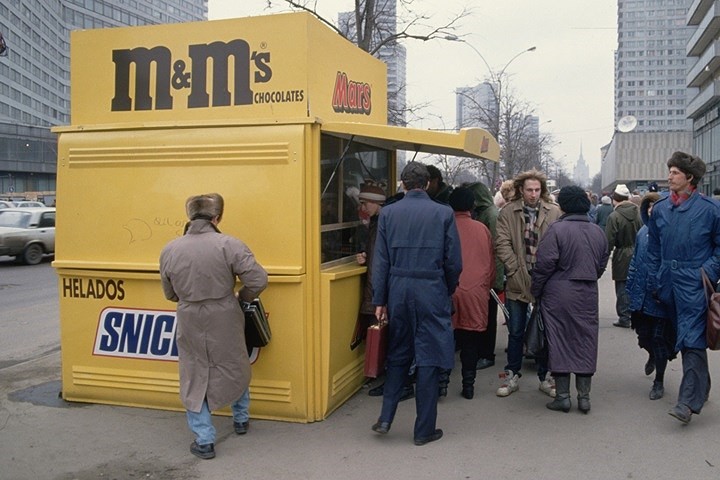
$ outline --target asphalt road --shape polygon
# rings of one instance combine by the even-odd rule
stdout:
[[[58,350],[57,291],[53,291],[54,273],[47,263],[32,269],[0,263],[0,336],[0,480],[180,479],[444,479],[716,479],[720,478],[720,410],[714,391],[702,413],[686,427],[666,414],[675,401],[681,374],[680,361],[671,362],[666,375],[666,397],[653,402],[647,398],[653,380],[642,373],[646,355],[637,347],[634,331],[614,327],[614,289],[608,272],[601,280],[601,319],[599,365],[591,393],[592,410],[587,416],[576,411],[573,387],[573,410],[568,414],[546,410],[548,398],[537,390],[538,384],[529,361],[518,392],[506,398],[496,397],[497,375],[504,363],[505,329],[499,326],[497,367],[478,372],[475,400],[461,398],[458,369],[453,373],[449,396],[440,401],[438,425],[446,431],[442,440],[420,447],[412,445],[413,401],[402,402],[390,434],[380,437],[369,429],[379,413],[381,400],[360,391],[326,420],[308,425],[254,420],[247,436],[235,436],[228,417],[214,417],[218,429],[217,458],[208,462],[194,458],[187,449],[192,439],[182,413],[100,405],[70,404],[60,400],[60,358]],[[720,353],[710,352],[712,374],[720,368]],[[34,290],[28,297],[22,289]]]

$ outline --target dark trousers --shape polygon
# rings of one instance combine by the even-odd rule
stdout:
[[[686,349],[681,351],[682,357],[683,375],[679,391],[678,399],[678,403],[686,405],[690,408],[693,413],[699,414],[708,397],[710,389],[710,379],[707,356],[707,351],[704,349]]]
[[[425,438],[433,434],[436,428],[439,374],[441,369],[437,367],[426,367],[416,366],[416,389],[415,393],[416,409],[416,419],[414,429],[414,438]],[[379,421],[392,423],[394,418],[410,366],[411,365],[395,365],[387,366],[382,408]]]
[[[498,306],[494,299],[491,296],[489,300],[488,317],[488,323],[487,330],[480,334],[479,347],[480,349],[478,357],[493,361],[495,360],[495,352],[497,332],[497,322]]]
[[[477,362],[480,356],[480,341],[481,337],[484,332],[480,332],[460,329],[456,329],[454,332],[456,344],[460,351],[461,368],[462,372],[469,371],[475,372],[477,366]]]

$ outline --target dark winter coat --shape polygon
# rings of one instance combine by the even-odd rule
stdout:
[[[473,218],[483,223],[490,231],[493,242],[493,251],[497,238],[497,221],[499,210],[495,205],[493,200],[493,196],[487,186],[479,182],[475,182],[464,186],[472,190],[475,198],[472,214]],[[504,265],[500,260],[496,253],[494,253],[495,267],[495,277],[492,287],[497,292],[504,290],[505,278]]]
[[[653,299],[651,292],[647,289],[648,285],[647,279],[649,274],[647,262],[648,232],[647,224],[650,220],[646,209],[640,212],[644,225],[638,232],[636,238],[634,253],[629,266],[626,287],[630,301],[629,308],[630,312],[642,312],[646,315],[659,318],[669,318],[669,314],[664,306]]]
[[[610,215],[613,211],[613,208],[611,204],[602,204],[597,206],[594,219],[595,223],[599,226],[604,230],[606,226],[607,220]]]
[[[638,206],[629,201],[623,201],[617,205],[614,211],[608,218],[605,230],[609,251],[612,255],[612,279],[615,281],[626,281],[630,262],[633,256],[635,240],[638,232],[642,225]]]
[[[649,223],[648,250],[649,289],[668,309],[675,324],[677,334],[676,351],[687,349],[703,349],[707,347],[705,335],[707,302],[700,272],[701,267],[714,283],[720,278],[720,203],[696,192],[678,206],[673,205],[668,196],[655,202]]]
[[[366,315],[374,315],[375,309],[372,300],[372,273],[373,275],[372,264],[377,231],[378,215],[374,215],[370,220],[368,227],[367,241],[364,250],[366,254],[366,262],[365,264],[367,267],[365,283],[363,289],[363,294],[359,313]]]
[[[373,262],[373,304],[386,305],[388,310],[388,350],[386,362],[390,365],[407,365],[415,358],[417,366],[432,366],[451,370],[454,364],[454,340],[451,322],[451,296],[457,286],[462,267],[462,261],[459,237],[452,209],[430,199],[424,190],[410,190],[401,201],[384,207],[380,213]]]
[[[534,297],[539,299],[542,317],[545,322],[548,345],[548,366],[551,372],[589,374],[596,372],[599,325],[598,288],[597,282],[605,270],[608,259],[607,241],[601,229],[590,221],[588,215],[565,215],[551,225],[540,241],[537,252],[537,261],[533,270],[531,292]]]

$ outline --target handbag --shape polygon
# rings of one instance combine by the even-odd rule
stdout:
[[[369,326],[367,330],[364,369],[364,374],[366,377],[375,378],[382,374],[384,370],[387,346],[387,322],[384,322]]]
[[[540,305],[538,301],[532,308],[524,336],[524,340],[526,347],[526,355],[537,358],[543,358],[547,357],[548,351],[546,334],[544,324],[541,313]]]
[[[720,293],[716,292],[715,288],[702,267],[701,274],[708,303],[707,316],[706,337],[707,345],[710,350],[720,350]]]
[[[245,317],[245,335],[246,345],[248,349],[263,347],[267,345],[271,339],[271,332],[268,320],[268,316],[260,299],[256,298],[251,302],[240,301]]]

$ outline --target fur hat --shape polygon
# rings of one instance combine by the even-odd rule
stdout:
[[[625,184],[618,184],[615,190],[612,195],[612,197],[615,201],[619,202],[623,201],[628,200],[631,194],[628,188]]]
[[[380,204],[385,203],[386,197],[385,193],[381,187],[374,185],[362,184],[361,188],[358,199]]]
[[[605,195],[601,197],[601,203],[604,204],[610,205],[611,203],[611,199],[609,196]]]
[[[693,176],[691,184],[695,186],[700,182],[706,171],[706,165],[704,161],[698,157],[680,151],[676,151],[667,162],[668,168],[675,167],[682,171],[682,172]]]
[[[585,214],[590,210],[591,203],[584,189],[575,185],[562,187],[557,197],[558,203],[563,212],[567,214]]]
[[[450,195],[448,200],[449,204],[453,209],[455,211],[472,211],[474,204],[474,197],[473,193],[469,188],[459,187],[454,189]]]

